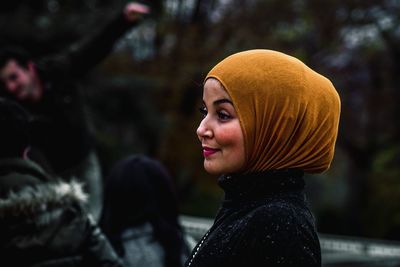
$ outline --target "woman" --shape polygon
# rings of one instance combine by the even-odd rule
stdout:
[[[162,164],[155,160],[144,156],[136,155],[122,160],[114,166],[108,179],[104,194],[104,202],[100,225],[119,255],[123,260],[126,267],[133,266],[160,267],[181,267],[188,256],[189,251],[183,239],[183,233],[178,220],[178,212],[177,201],[171,178]]]
[[[206,75],[203,92],[203,106],[200,111],[204,116],[197,130],[197,134],[202,145],[205,170],[212,174],[221,175],[218,182],[225,192],[225,197],[213,225],[194,249],[185,266],[200,266],[209,267],[216,266],[321,266],[321,255],[319,242],[313,216],[308,207],[304,193],[305,184],[303,178],[304,173],[319,173],[328,169],[333,157],[338,128],[340,109],[340,99],[335,89],[329,80],[315,72],[297,59],[276,51],[257,49],[233,54],[220,62]]]

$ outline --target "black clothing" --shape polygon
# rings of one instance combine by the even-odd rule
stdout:
[[[41,99],[37,102],[22,101],[7,92],[2,92],[6,97],[11,98],[24,106],[33,116],[31,133],[32,159],[47,167],[59,175],[82,162],[87,157],[89,152],[93,147],[93,141],[87,116],[82,100],[82,90],[76,82],[93,67],[109,54],[115,42],[130,28],[135,24],[127,21],[122,13],[101,30],[89,36],[81,42],[58,54],[35,60],[38,75],[44,91]]]
[[[51,177],[32,161],[15,158],[0,160],[0,253],[3,266],[44,266],[48,267],[65,266],[122,266],[120,260],[103,234],[90,217],[83,212],[82,205],[87,197],[83,192],[80,184],[73,181],[67,183]]]
[[[22,105],[32,116],[30,134],[31,136],[29,158],[38,163],[48,172],[68,180],[75,177],[84,183],[85,191],[89,193],[88,209],[97,221],[101,209],[102,185],[101,167],[95,149],[92,128],[83,100],[83,91],[77,81],[86,73],[108,55],[116,41],[130,28],[138,23],[126,21],[124,14],[120,13],[113,20],[100,30],[90,35],[82,41],[58,54],[35,60],[35,66],[43,91],[42,97],[36,102],[22,101],[6,90],[1,90],[0,93]]]
[[[228,175],[220,177],[219,184],[225,191],[225,198],[213,224],[208,232],[194,249],[185,265],[190,267],[237,266],[249,267],[254,266],[291,266],[295,267],[304,266],[310,267],[321,266],[321,254],[319,241],[314,223],[314,219],[307,205],[304,194],[304,187],[303,172],[299,170],[283,170],[237,175]]]

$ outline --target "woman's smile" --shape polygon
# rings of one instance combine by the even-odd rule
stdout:
[[[205,146],[203,146],[203,154],[205,158],[209,157],[215,153],[221,150],[217,149],[216,149]]]

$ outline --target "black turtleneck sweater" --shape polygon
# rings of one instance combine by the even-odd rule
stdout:
[[[310,267],[321,266],[321,254],[319,241],[314,223],[314,219],[310,211],[304,195],[304,189],[305,185],[302,171],[292,169],[240,175],[226,175],[219,178],[219,184],[225,192],[225,197],[214,223],[208,232],[194,249],[191,256],[185,266],[197,267],[250,266],[291,266],[296,267],[305,266]]]

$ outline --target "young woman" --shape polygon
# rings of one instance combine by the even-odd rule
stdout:
[[[104,202],[100,225],[104,232],[123,261],[126,267],[136,266],[151,267],[179,267],[183,265],[190,252],[183,234],[178,218],[178,212],[177,197],[172,183],[172,179],[164,166],[157,160],[141,155],[134,155],[117,162],[111,171],[104,194]]]
[[[190,267],[237,266],[321,266],[321,251],[313,216],[309,209],[304,193],[305,183],[303,177],[304,173],[319,173],[328,169],[333,158],[338,129],[340,110],[340,99],[332,83],[297,59],[276,51],[258,49],[233,54],[220,62],[206,75],[203,92],[203,106],[200,110],[204,117],[196,131],[202,146],[205,170],[212,174],[221,175],[218,182],[225,192],[225,197],[213,225],[194,249],[185,265]]]

